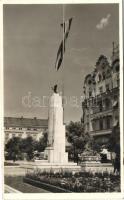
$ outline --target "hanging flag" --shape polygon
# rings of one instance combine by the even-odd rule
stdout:
[[[63,40],[60,45],[58,50],[57,55],[55,66],[55,67],[58,72],[59,67],[60,68],[63,58]]]
[[[69,32],[71,27],[72,19],[74,18],[71,18],[60,25],[63,27],[64,39],[66,40],[69,34]]]
[[[72,21],[72,18],[70,18],[70,19],[61,24],[61,25],[63,29],[63,36],[64,36],[62,41],[60,45],[58,50],[57,55],[55,66],[56,70],[58,71],[61,65],[63,59],[63,55],[65,51],[65,43],[68,37]]]

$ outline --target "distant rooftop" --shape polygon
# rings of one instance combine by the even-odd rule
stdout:
[[[28,118],[20,117],[21,118],[13,117],[5,117],[4,120],[4,126],[7,127],[18,127],[29,128],[33,128],[37,127],[37,128],[39,127],[40,128],[49,126],[48,125],[48,120],[46,119]]]

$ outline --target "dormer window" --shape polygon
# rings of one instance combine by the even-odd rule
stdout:
[[[91,80],[89,80],[88,82],[89,86],[91,84]]]
[[[106,66],[104,62],[102,65],[102,69],[105,69]]]

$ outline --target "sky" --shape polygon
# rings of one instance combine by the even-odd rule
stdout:
[[[57,83],[59,92],[63,91],[65,97],[64,120],[66,123],[70,121],[80,121],[82,114],[81,101],[81,97],[83,94],[83,84],[85,76],[94,70],[95,64],[99,56],[103,53],[110,60],[112,53],[112,42],[114,41],[118,43],[119,37],[119,9],[118,4],[73,4],[59,5],[61,4],[45,5],[41,4],[37,5],[26,4],[22,5],[16,5],[4,5],[3,12],[4,44],[4,115],[14,117],[27,117],[48,118],[48,100],[52,93],[52,86]],[[64,57],[64,61],[59,71],[56,73],[55,66],[56,55],[62,38],[62,28],[60,25],[63,20],[63,15],[65,20],[73,17],[71,28],[66,44],[66,51]]]

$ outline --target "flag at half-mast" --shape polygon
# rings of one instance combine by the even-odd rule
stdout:
[[[61,24],[61,25],[63,29],[63,39],[60,44],[57,54],[57,56],[55,66],[56,70],[58,71],[61,65],[63,60],[63,56],[65,51],[65,43],[68,37],[71,26],[72,20],[72,18],[70,18],[70,19]]]

